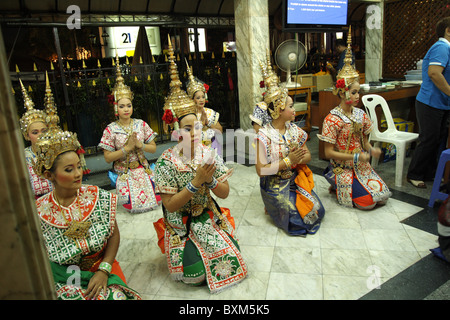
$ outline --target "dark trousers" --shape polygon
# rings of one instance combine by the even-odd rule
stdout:
[[[415,105],[416,115],[419,127],[419,141],[413,154],[411,162],[408,171],[407,178],[415,180],[427,181],[434,180],[434,175],[437,167],[438,159],[441,149],[441,143],[447,140],[448,133],[447,120],[448,122],[449,111],[431,107],[416,100]]]

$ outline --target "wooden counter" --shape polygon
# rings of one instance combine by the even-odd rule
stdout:
[[[420,89],[420,85],[409,85],[401,87],[393,89],[377,88],[379,89],[372,88],[369,90],[360,90],[360,101],[357,107],[365,109],[362,103],[362,96],[369,94],[377,94],[383,97],[387,102],[395,100],[405,99],[405,107],[409,109],[409,115],[407,120],[415,123],[414,128],[415,132],[418,132],[418,128],[415,113],[415,99]],[[322,132],[323,121],[330,111],[340,103],[340,99],[331,92],[333,91],[319,91],[319,133]],[[319,159],[327,160],[324,155],[324,143],[319,139]],[[381,114],[381,108],[376,108],[377,115],[379,128],[380,128]]]

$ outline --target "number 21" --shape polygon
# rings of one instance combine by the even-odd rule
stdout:
[[[121,33],[123,34],[121,35],[125,37],[123,41],[123,43],[131,43],[131,37],[130,33]]]

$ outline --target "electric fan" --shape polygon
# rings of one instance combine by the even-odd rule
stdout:
[[[282,71],[286,72],[286,87],[296,87],[300,84],[292,82],[291,73],[296,71],[303,67],[306,62],[307,55],[305,46],[300,42],[294,39],[290,39],[285,41],[280,44],[276,50],[275,55],[275,61],[277,65]]]

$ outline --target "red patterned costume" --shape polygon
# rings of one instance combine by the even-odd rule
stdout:
[[[363,209],[371,209],[378,203],[382,204],[386,202],[390,195],[388,187],[372,168],[367,158],[367,152],[371,155],[372,147],[368,141],[367,136],[373,128],[372,121],[362,109],[356,107],[359,97],[359,75],[352,63],[351,40],[351,28],[350,26],[347,41],[348,46],[343,67],[338,74],[333,93],[342,99],[340,104],[330,112],[324,120],[322,132],[317,138],[332,145],[330,165],[325,172],[325,176],[335,190],[339,203],[346,206],[356,206]],[[351,154],[351,157],[338,155],[337,153]],[[325,148],[330,153],[330,146],[326,144]],[[366,161],[359,161],[360,156],[364,157]]]
[[[388,199],[390,194],[388,187],[372,168],[369,162],[356,162],[352,160],[345,161],[330,159],[330,170],[327,174],[327,178],[332,185],[336,189],[336,193],[339,203],[348,206],[352,206],[352,202],[361,207],[368,207],[373,206],[378,202],[382,202]],[[359,153],[363,150],[362,143],[362,137],[369,134],[373,127],[372,122],[364,111],[358,108],[353,108],[353,112],[350,118],[343,113],[340,107],[335,107],[327,116],[324,120],[322,132],[318,137],[322,141],[333,144],[336,151],[353,154]]]

